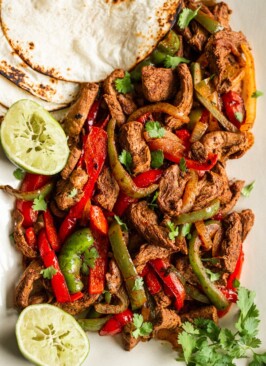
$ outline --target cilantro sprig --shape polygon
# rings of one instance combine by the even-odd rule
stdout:
[[[257,98],[262,96],[265,94],[261,91],[257,90],[254,92],[253,93],[251,97],[253,98]]]
[[[128,151],[124,150],[123,150],[119,156],[119,159],[120,163],[124,165],[126,169],[130,174],[131,171],[132,161],[132,157],[130,153]]]
[[[118,92],[121,93],[125,94],[133,91],[134,89],[134,87],[131,81],[131,77],[129,73],[130,72],[125,72],[125,74],[124,78],[117,78],[115,81],[115,87]]]
[[[242,112],[236,112],[235,115],[235,117],[239,123],[242,123],[244,119],[244,116]]]
[[[41,275],[42,273],[43,278],[51,280],[53,277],[57,272],[57,271],[54,266],[51,266],[41,270],[40,273]]]
[[[188,63],[191,61],[187,59],[182,57],[174,56],[167,55],[164,61],[164,65],[166,68],[170,68],[174,69],[181,63]]]
[[[168,235],[171,240],[176,240],[174,239],[178,236],[179,232],[179,227],[177,226],[175,226],[175,224],[169,220],[166,224],[169,230],[169,234]]]
[[[132,289],[133,291],[137,291],[143,289],[144,287],[144,282],[142,277],[136,277],[134,285]]]
[[[32,208],[33,208],[34,211],[46,211],[47,209],[47,204],[43,195],[39,195],[38,197],[34,199]]]
[[[13,176],[18,180],[23,180],[24,176],[25,176],[26,172],[19,168],[18,168],[13,172]]]
[[[184,8],[180,14],[179,17],[178,22],[178,26],[181,28],[179,29],[184,29],[189,26],[190,21],[194,19],[197,15],[199,10],[200,10],[200,7],[195,10],[194,11],[188,8]]]
[[[153,326],[151,322],[144,322],[143,316],[140,314],[135,313],[133,317],[133,323],[136,329],[132,332],[133,337],[136,339],[140,336],[149,336],[153,330]]]
[[[123,222],[119,216],[115,215],[114,214],[114,218],[116,221],[121,227],[122,231],[128,231],[128,229],[127,225]]]
[[[69,194],[69,198],[74,198],[78,193],[78,192],[77,188],[74,187]]]
[[[266,352],[260,354],[254,351],[260,346],[261,342],[257,337],[259,322],[259,311],[254,303],[255,293],[239,286],[238,293],[238,298],[237,305],[239,309],[238,319],[236,325],[236,331],[232,331],[226,328],[221,328],[213,321],[208,319],[198,318],[194,320],[194,324],[186,322],[182,325],[183,330],[178,337],[178,341],[182,348],[182,352],[178,360],[185,361],[187,365],[194,366],[231,366],[235,365],[234,360],[240,358],[250,358],[249,366],[260,366],[265,365],[266,359]]]
[[[96,248],[95,247],[91,247],[91,248],[85,251],[84,254],[82,266],[82,270],[83,274],[88,274],[89,272],[89,268],[93,268],[92,269],[95,267],[96,259],[99,258],[99,254]]]
[[[251,183],[247,185],[242,188],[241,193],[244,197],[249,197],[253,189],[254,189],[255,181],[251,182]]]
[[[162,138],[165,134],[165,129],[161,126],[160,122],[156,121],[148,121],[145,126],[145,129],[148,133],[150,138]]]
[[[212,282],[214,282],[220,279],[221,275],[220,273],[216,272],[212,272],[210,269],[206,268],[205,271],[209,277]]]

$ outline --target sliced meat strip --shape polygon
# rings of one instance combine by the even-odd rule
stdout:
[[[241,60],[241,55],[242,51],[241,46],[243,43],[247,43],[246,39],[242,32],[236,32],[229,30],[223,30],[214,34],[210,37],[206,46],[206,54],[209,65],[211,72],[216,75],[213,80],[217,89],[219,93],[224,93],[230,90],[232,86],[233,79],[229,71],[231,69],[234,67],[239,67],[239,65],[243,64],[243,60]]]
[[[197,286],[198,284],[198,280],[190,264],[187,256],[183,257],[181,257],[176,260],[176,269],[185,280],[192,285]]]
[[[151,260],[158,258],[164,259],[169,257],[169,255],[173,253],[173,250],[157,246],[158,245],[147,244],[143,244],[140,248],[139,252],[135,257],[133,261],[138,273],[141,274],[146,264]]]
[[[169,239],[169,231],[164,227],[159,225],[157,216],[155,212],[148,207],[148,203],[146,201],[142,201],[134,204],[131,204],[128,210],[128,219],[139,234],[150,243],[163,247],[174,250],[178,250],[175,245],[174,241]]]
[[[143,137],[144,127],[142,123],[136,121],[132,121],[125,124],[120,128],[119,140],[121,147],[130,153],[132,158],[132,171],[135,175],[146,171],[150,169],[151,157],[150,151]]]
[[[70,153],[66,164],[64,168],[61,172],[61,177],[65,180],[68,178],[74,169],[79,160],[82,150],[75,144],[70,147]]]
[[[208,133],[202,138],[200,142],[196,142],[193,144],[191,146],[192,157],[199,160],[203,160],[206,159],[209,153],[218,154],[218,160],[223,162],[229,159],[239,158],[241,156],[252,146],[252,133],[238,133],[222,131],[216,131]]]
[[[162,308],[166,308],[171,305],[171,299],[163,292],[165,291],[161,291],[156,294],[153,295],[153,297],[155,301],[157,307]]]
[[[221,215],[226,216],[234,207],[239,199],[241,195],[241,191],[244,186],[245,182],[240,180],[237,181],[229,182],[229,185],[231,193],[231,198],[229,202],[221,206],[220,211],[219,211]]]
[[[126,351],[130,351],[140,342],[141,338],[139,337],[135,338],[132,334],[135,329],[136,329],[133,323],[131,322],[127,324],[126,324],[123,329],[122,332],[122,338],[123,346]]]
[[[112,258],[109,262],[109,270],[106,274],[106,284],[108,291],[112,294],[116,294],[119,290],[122,284],[122,277],[119,269],[116,263]]]
[[[23,217],[22,213],[18,210],[14,210],[12,216],[13,216],[14,224],[14,228],[13,235],[16,248],[26,257],[31,259],[35,258],[39,255],[38,254],[37,250],[30,246],[28,244],[26,240],[24,235],[24,231],[22,226],[24,218]]]
[[[189,45],[193,47],[195,49],[200,52],[202,52],[208,40],[208,35],[209,37],[208,31],[205,30],[200,24],[195,21],[190,22],[191,38],[185,37],[187,38],[185,38]],[[184,35],[187,35],[187,33],[184,33]]]
[[[162,212],[171,216],[178,216],[181,211],[183,203],[182,198],[186,184],[191,176],[188,174],[181,175],[179,165],[172,165],[166,170],[160,180],[159,187],[159,192],[157,200],[159,207]]]
[[[211,171],[210,172],[206,172],[203,179],[199,182],[199,193],[197,197],[196,198],[193,208],[193,210],[198,210],[208,206],[209,203],[215,199],[220,197],[223,191],[223,181],[221,177],[217,174]]]
[[[104,94],[103,97],[107,105],[111,115],[116,121],[118,125],[122,125],[126,120],[126,118],[121,106],[117,99],[117,97],[113,95]]]
[[[77,300],[72,302],[60,303],[56,302],[52,304],[60,308],[68,313],[72,315],[76,315],[86,310],[98,300],[99,294],[95,295],[90,295],[86,293],[85,292],[83,297]]]
[[[224,271],[230,273],[234,272],[240,253],[242,244],[243,229],[242,226],[241,218],[239,214],[235,212],[233,212],[224,219],[222,223],[223,224],[224,236],[223,240],[221,244],[220,253],[221,257],[221,265]]]
[[[244,241],[254,224],[255,218],[255,216],[252,210],[248,209],[246,209],[239,213],[242,225],[242,241]]]
[[[191,74],[189,69],[187,65],[183,63],[177,67],[177,73],[179,81],[179,88],[174,100],[174,104],[178,109],[183,116],[188,116],[191,110],[193,102],[193,82]],[[169,116],[165,118],[165,124],[172,129],[176,129],[180,127],[183,123],[183,122],[175,118]]]
[[[215,5],[212,12],[216,20],[226,29],[230,29],[230,25],[229,24],[230,20],[230,16],[232,12],[232,11],[229,7],[225,2],[219,2],[219,3]]]
[[[67,136],[71,137],[75,137],[79,135],[82,129],[88,115],[88,113],[93,103],[97,96],[99,88],[99,85],[95,83],[87,83],[82,85],[78,99],[76,101],[70,108],[67,115],[63,121],[64,129]]]
[[[83,188],[88,180],[88,176],[86,172],[82,168],[78,167],[77,169],[73,171],[69,178],[66,180],[61,180],[57,183],[55,199],[57,205],[60,210],[67,210],[80,200],[83,195]],[[72,193],[75,189],[74,194]]]
[[[229,202],[232,198],[232,193],[230,189],[229,182],[224,164],[222,162],[218,162],[213,169],[214,172],[218,174],[220,179],[222,183],[222,191],[219,198],[221,204],[225,204]]]
[[[115,304],[106,304],[98,303],[94,305],[95,309],[98,313],[105,314],[118,314],[124,311],[128,308],[129,304],[129,299],[127,295],[127,293],[124,287],[122,285],[116,294],[112,296],[116,298]]]
[[[156,333],[155,337],[156,339],[168,342],[172,345],[174,349],[180,349],[180,345],[178,343],[178,335],[181,331],[182,333],[182,328],[178,327],[177,328],[173,330],[169,329],[161,329],[157,332]]]
[[[173,310],[162,308],[157,308],[155,312],[155,319],[153,325],[154,325],[153,330],[153,334],[155,335],[159,330],[164,329],[168,329],[172,330],[177,328],[177,327],[181,325],[181,321],[180,318],[177,313]]]
[[[171,98],[174,94],[175,86],[174,72],[170,69],[162,68],[157,68],[153,66],[144,66],[142,69],[142,86],[144,95],[146,99],[150,102],[157,102],[164,101]]]
[[[131,114],[137,109],[137,105],[135,103],[132,95],[128,93],[126,94],[119,94],[118,93],[117,98],[121,106],[123,111],[126,115],[130,115]]]
[[[15,290],[15,305],[20,308],[24,308],[30,305],[30,297],[31,293],[33,290],[35,282],[41,278],[42,278],[41,270],[44,269],[41,260],[33,260],[25,270],[23,273]]]
[[[195,310],[192,310],[187,313],[182,314],[181,317],[182,322],[187,322],[185,321],[192,322],[193,322],[194,319],[200,318],[209,319],[213,321],[217,324],[218,324],[218,318],[217,309],[213,306],[204,306],[200,308]]]
[[[105,209],[109,211],[112,211],[115,203],[117,199],[119,192],[119,187],[111,172],[111,171],[108,167],[104,166],[96,184],[96,193],[94,197],[94,200]]]

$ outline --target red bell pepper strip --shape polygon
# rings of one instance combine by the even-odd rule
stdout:
[[[150,294],[152,295],[156,294],[162,290],[162,287],[153,269],[148,265],[146,265],[142,273],[142,276]]]
[[[28,245],[32,247],[35,247],[37,243],[37,240],[35,232],[33,227],[28,227],[25,231],[25,237]]]
[[[109,244],[108,237],[100,234],[95,230],[91,228],[93,233],[94,241],[94,246],[97,250],[99,257],[96,259],[94,268],[91,267],[88,282],[88,291],[90,295],[102,293],[104,291],[105,281],[105,276],[107,271],[108,257],[108,252]]]
[[[108,231],[108,223],[102,210],[99,206],[91,205],[90,210],[90,225],[92,229],[97,230],[100,234],[107,235]]]
[[[32,206],[34,202],[30,201],[17,200],[16,203],[16,207],[22,214],[24,218],[23,223],[23,227],[26,228],[32,226],[37,220],[38,215],[38,211],[33,210]],[[37,190],[43,186],[50,180],[50,176],[39,175],[27,173],[24,178],[21,187],[21,191],[25,192]]]
[[[175,131],[176,136],[181,140],[187,152],[189,149],[191,144],[190,141],[191,134],[190,133],[187,129],[180,129]]]
[[[184,160],[185,158],[187,168],[195,170],[204,171],[208,171],[212,169],[214,167],[218,160],[218,158],[217,154],[209,153],[207,160],[203,163],[193,160],[184,157]],[[164,153],[164,156],[166,159],[176,163],[179,164],[182,157],[183,156],[175,156],[168,153]]]
[[[39,232],[38,239],[38,244],[41,257],[45,267],[47,268],[51,266],[55,268],[56,272],[51,279],[51,283],[56,299],[60,303],[68,302],[72,300],[71,299],[67,286],[65,279],[60,269],[59,265],[58,260],[55,253],[52,249],[49,243],[44,228]]]
[[[93,126],[87,139],[86,144],[84,148],[84,160],[86,164],[87,171],[89,178],[84,188],[84,194],[80,201],[74,206],[70,210],[68,214],[61,225],[59,232],[59,240],[63,243],[68,236],[73,232],[76,225],[77,220],[82,218],[83,211],[85,207],[88,200],[91,199],[95,185],[104,164],[106,158],[107,152],[107,134],[103,129]]]
[[[95,124],[96,120],[99,110],[101,102],[101,99],[97,100],[95,100],[91,107],[87,117],[85,125],[85,130],[86,128],[87,133],[89,133],[91,127]]]
[[[148,121],[153,121],[154,119],[152,113],[148,112],[144,114],[138,118],[137,119],[138,122],[140,122],[144,124]]]
[[[74,294],[70,294],[70,298],[71,300],[69,301],[73,302],[82,298],[84,295],[82,292],[78,292]]]
[[[100,128],[105,129],[105,128],[107,125],[110,119],[110,115],[108,114],[104,119],[98,122],[96,122],[95,126],[99,127]]]
[[[61,246],[57,232],[55,227],[54,220],[49,210],[47,209],[43,214],[44,221],[45,227],[46,235],[51,246],[53,250],[58,251],[59,251]]]
[[[133,318],[133,314],[131,310],[127,308],[124,312],[117,314],[115,314],[112,318],[107,321],[99,332],[99,335],[102,336],[111,335],[115,335],[122,332],[123,327],[130,322],[132,322]]]
[[[238,92],[230,91],[222,95],[222,99],[224,108],[225,109],[225,113],[230,122],[234,124],[239,130],[241,126],[241,125],[245,123],[246,116],[246,112],[243,99]]]
[[[133,180],[137,187],[141,188],[145,188],[158,181],[162,175],[163,174],[163,170],[158,169],[155,169],[144,172],[133,178]],[[128,196],[122,192],[120,192],[116,203],[113,212],[119,216],[122,216],[123,214],[131,203],[137,202],[137,199],[132,198]]]
[[[161,259],[156,259],[149,262],[155,271],[159,276],[165,285],[171,292],[174,297],[175,297],[175,301],[174,305],[177,310],[179,310],[183,307],[185,298],[186,295],[185,290],[183,285],[175,274],[169,270],[170,267],[168,263]]]

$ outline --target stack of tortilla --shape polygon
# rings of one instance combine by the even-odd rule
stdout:
[[[101,81],[116,68],[130,69],[149,54],[159,41],[171,27],[180,0],[120,0],[41,0],[1,0],[0,53],[0,116],[5,114],[6,110],[15,102],[21,99],[30,99],[37,102],[49,111],[60,111],[58,115],[65,111],[66,107],[76,99],[80,87],[80,83]]]

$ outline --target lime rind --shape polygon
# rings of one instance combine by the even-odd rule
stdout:
[[[61,171],[64,167],[67,161],[69,153],[67,138],[60,124],[44,109],[35,102],[28,100],[20,100],[11,106],[6,115],[1,125],[1,140],[2,146],[7,156],[12,163],[29,172],[37,174],[52,175]]]
[[[23,310],[18,319],[16,326],[16,335],[19,348],[24,357],[33,363],[40,366],[79,366],[84,362],[90,350],[89,341],[85,333],[75,319],[71,315],[52,305],[46,304],[30,305]]]

